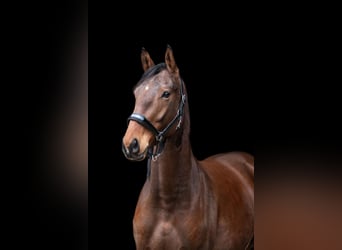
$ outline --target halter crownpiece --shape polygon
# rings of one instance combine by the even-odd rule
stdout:
[[[135,121],[149,130],[155,135],[155,138],[157,142],[157,147],[155,151],[156,152],[151,151],[151,156],[153,160],[156,160],[157,158],[160,154],[163,148],[164,137],[165,135],[175,122],[179,119],[176,129],[179,129],[182,121],[182,117],[184,112],[184,105],[186,101],[186,97],[184,93],[183,86],[183,81],[181,80],[180,94],[181,96],[179,107],[176,115],[164,129],[160,131],[153,126],[153,125],[144,115],[136,113],[131,114],[128,118],[128,122],[131,120]]]

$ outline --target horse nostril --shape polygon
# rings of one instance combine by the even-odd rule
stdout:
[[[131,152],[135,154],[139,152],[139,144],[137,139],[135,138],[134,138],[131,143],[129,147]]]
[[[122,150],[125,155],[129,155],[130,151],[129,153],[129,149],[126,148],[123,142],[122,143]]]

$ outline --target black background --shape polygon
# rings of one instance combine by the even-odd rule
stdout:
[[[200,159],[219,152],[237,150],[247,151],[256,156],[256,185],[263,181],[263,175],[280,171],[291,172],[291,167],[283,169],[269,163],[285,157],[295,161],[301,157],[305,160],[318,152],[323,157],[337,154],[341,136],[337,112],[340,102],[337,92],[335,77],[337,66],[331,59],[335,51],[336,34],[319,19],[312,19],[295,12],[291,17],[277,13],[245,13],[243,8],[229,11],[208,8],[199,12],[183,12],[170,6],[167,13],[154,11],[152,6],[137,6],[137,11],[119,19],[101,8],[94,22],[91,26],[90,75],[89,97],[90,117],[89,179],[90,221],[90,245],[100,245],[114,247],[118,244],[117,239],[130,249],[134,249],[132,222],[135,205],[146,174],[146,162],[133,163],[126,160],[121,152],[121,141],[127,125],[126,120],[133,110],[134,100],[132,89],[142,74],[140,54],[142,46],[147,49],[156,63],[163,62],[167,43],[173,48],[175,58],[188,90],[191,122],[191,138],[194,154]]]
[[[135,205],[146,174],[146,162],[128,162],[121,153],[121,141],[127,125],[126,120],[133,110],[134,104],[132,89],[142,74],[140,54],[142,46],[147,49],[156,63],[163,62],[167,43],[172,47],[178,67],[187,87],[191,121],[191,138],[194,154],[200,159],[219,152],[237,150],[251,152],[256,158],[256,186],[263,181],[263,175],[269,172],[284,171],[275,165],[268,167],[268,157],[280,159],[285,156],[295,159],[300,155],[320,153],[326,156],[339,155],[341,135],[339,116],[341,103],[338,87],[339,82],[337,56],[338,34],[334,28],[335,17],[324,13],[301,10],[281,13],[277,7],[273,12],[260,8],[210,5],[202,6],[198,5],[191,9],[176,5],[158,6],[142,3],[135,3],[130,6],[110,6],[92,3],[89,29],[89,246],[95,249],[134,249],[132,222]],[[61,249],[80,249],[85,239],[79,240],[79,234],[84,224],[75,219],[73,212],[67,213],[51,208],[47,198],[31,188],[33,184],[44,189],[44,184],[39,182],[40,176],[35,157],[38,153],[35,149],[27,151],[22,148],[39,148],[40,131],[44,128],[44,122],[50,115],[54,102],[64,102],[58,95],[61,87],[57,85],[57,79],[63,75],[61,54],[66,53],[65,46],[70,42],[66,39],[73,30],[69,24],[82,25],[84,7],[88,2],[75,2],[29,6],[33,11],[24,15],[26,21],[14,26],[26,31],[16,39],[15,47],[20,51],[14,54],[23,58],[19,66],[24,66],[19,78],[25,94],[20,109],[20,120],[33,135],[26,139],[27,147],[21,146],[22,160],[32,160],[32,167],[23,168],[23,180],[17,179],[19,196],[15,196],[15,209],[10,212],[10,228],[9,233],[15,233],[28,246],[33,235],[40,235],[42,242],[32,242],[32,247],[46,249],[46,243]],[[21,197],[23,190],[32,191],[23,201],[16,197]],[[44,11],[37,11],[36,6],[42,7]],[[20,133],[18,141],[24,140]]]

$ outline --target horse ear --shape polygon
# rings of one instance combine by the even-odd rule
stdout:
[[[142,47],[141,55],[141,59],[142,65],[144,72],[148,70],[150,68],[155,65],[149,54],[144,47],[143,49]]]
[[[178,74],[179,71],[175,61],[172,49],[168,44],[167,47],[165,55],[165,61],[167,68],[170,73]]]

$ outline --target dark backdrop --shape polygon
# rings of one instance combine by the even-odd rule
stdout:
[[[121,151],[121,141],[127,125],[126,120],[133,110],[134,100],[132,89],[142,74],[140,51],[143,46],[149,51],[156,64],[163,61],[167,43],[173,48],[175,58],[188,90],[191,122],[191,138],[194,154],[200,159],[219,152],[237,150],[247,151],[256,156],[256,186],[276,173],[284,171],[293,175],[298,173],[298,164],[287,164],[301,160],[310,163],[299,166],[306,170],[311,165],[312,156],[337,157],[341,135],[335,112],[340,102],[336,95],[332,74],[337,66],[329,60],[332,47],[325,46],[327,41],[334,41],[334,34],[314,21],[308,24],[298,16],[291,20],[277,17],[276,13],[265,16],[245,15],[241,12],[230,15],[217,11],[210,19],[205,15],[195,12],[190,15],[173,11],[171,16],[163,15],[142,8],[132,23],[130,18],[116,18],[101,9],[90,39],[93,49],[90,53],[89,118],[89,174],[90,244],[115,247],[120,240],[129,249],[134,249],[132,222],[135,206],[146,175],[146,162],[131,162],[125,159]],[[321,170],[326,167],[319,164],[312,167]]]

